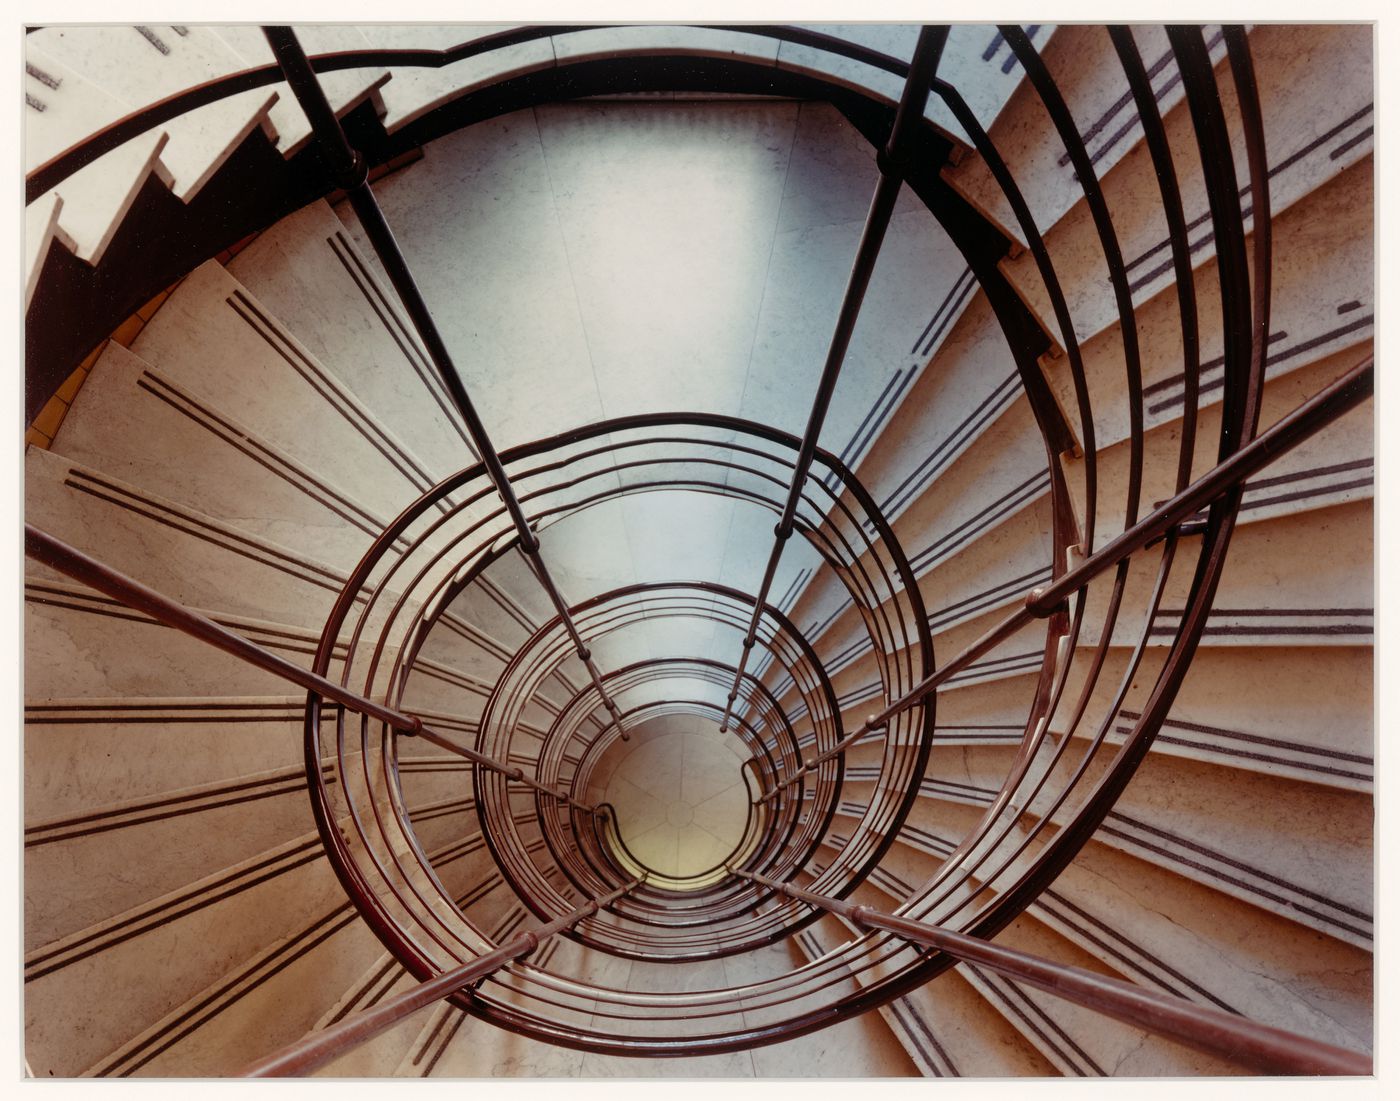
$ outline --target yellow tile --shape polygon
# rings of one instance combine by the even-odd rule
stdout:
[[[71,405],[82,384],[86,381],[87,373],[81,366],[68,377],[56,393],[59,398]]]
[[[92,367],[100,357],[106,345],[105,339],[97,345],[80,364],[80,369],[84,371],[90,371]]]
[[[156,311],[170,295],[172,290],[168,289],[158,294],[137,311],[137,316],[144,320],[149,321]]]
[[[124,347],[129,347],[144,326],[144,321],[137,315],[133,315],[113,332],[111,339]]]
[[[51,439],[56,435],[57,430],[68,410],[68,404],[58,397],[53,397],[45,406],[33,422],[32,427]]]
[[[25,433],[25,443],[39,447],[46,450],[51,448],[52,440],[47,436],[31,426]]]

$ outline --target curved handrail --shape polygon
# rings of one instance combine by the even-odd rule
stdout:
[[[822,765],[844,765],[844,754],[897,717],[932,698],[933,693],[1019,631],[1047,619],[1045,650],[1024,738],[1011,771],[975,829],[954,852],[930,885],[904,903],[909,914],[936,916],[939,927],[956,917],[968,932],[985,935],[996,931],[1035,898],[1088,838],[1121,791],[1150,744],[1181,681],[1201,633],[1229,543],[1244,478],[1370,394],[1373,369],[1368,362],[1255,439],[1268,323],[1270,246],[1263,128],[1248,48],[1241,30],[1226,28],[1227,50],[1240,102],[1251,189],[1259,194],[1253,243],[1254,275],[1252,280],[1229,135],[1219,114],[1213,71],[1199,31],[1175,27],[1169,33],[1196,128],[1216,237],[1226,344],[1224,401],[1218,466],[1195,482],[1188,481],[1195,428],[1195,401],[1185,420],[1175,496],[1143,517],[1138,517],[1143,458],[1142,386],[1136,348],[1125,348],[1130,452],[1123,532],[1095,546],[1094,527],[1098,486],[1094,465],[1094,414],[1069,312],[1044,240],[996,148],[952,86],[933,79],[930,84],[968,132],[1004,192],[1026,236],[1064,338],[1084,443],[1085,558],[1071,566],[1064,553],[1074,521],[1069,490],[1050,442],[1052,434],[1036,405],[1037,422],[1048,444],[1055,526],[1051,581],[1027,594],[1024,603],[945,664],[914,676],[915,654],[930,655],[931,640],[914,575],[879,509],[869,502],[878,544],[887,543],[894,563],[865,573],[865,553],[838,531],[831,540],[814,501],[805,500],[816,516],[803,531],[835,574],[868,602],[858,606],[877,647],[876,661],[903,661],[913,682],[858,728],[808,757],[795,773],[754,773],[760,783],[772,782],[757,803],[778,803],[768,813],[768,834],[777,822],[803,823],[802,837],[829,838],[830,816],[818,826],[814,809],[834,805],[839,785]],[[466,491],[486,479],[499,494],[503,505],[466,532],[453,534],[450,509],[425,531],[412,526],[427,514],[427,507],[410,506],[376,543],[375,553],[402,552],[406,534],[414,529],[404,561],[437,529],[454,540],[412,576],[410,566],[399,579],[408,581],[399,595],[389,590],[398,563],[368,586],[372,566],[355,571],[327,625],[310,679],[297,680],[287,668],[273,670],[308,688],[307,731],[308,763],[315,749],[317,768],[307,768],[317,819],[343,883],[356,902],[373,897],[374,887],[366,875],[387,877],[403,877],[408,890],[393,895],[397,906],[428,905],[435,881],[426,888],[414,881],[415,868],[433,878],[420,849],[405,864],[391,848],[382,853],[374,847],[396,830],[413,841],[400,804],[391,805],[385,815],[371,801],[372,821],[352,813],[353,825],[371,860],[361,869],[350,846],[335,830],[336,815],[319,768],[321,698],[339,702],[335,730],[337,753],[357,752],[346,736],[345,707],[361,714],[357,790],[371,794],[376,783],[372,767],[394,773],[395,735],[418,734],[470,759],[480,768],[560,801],[551,821],[582,836],[596,833],[599,844],[589,854],[599,858],[586,873],[604,882],[625,874],[625,867],[604,865],[626,849],[612,822],[593,815],[580,819],[575,812],[594,810],[574,798],[581,772],[573,773],[572,792],[550,783],[526,775],[525,770],[424,728],[406,712],[374,702],[373,694],[349,690],[351,661],[347,660],[340,685],[326,677],[341,624],[352,623],[351,657],[363,643],[374,651],[357,671],[372,686],[387,676],[397,700],[436,615],[479,568],[470,562],[484,541],[506,551],[491,523],[507,517],[522,547],[538,546],[537,530],[611,497],[606,492],[591,492],[587,477],[554,481],[531,492],[513,496],[509,480],[568,471],[569,457],[507,476],[505,466],[592,439],[598,430],[654,429],[672,424],[735,426],[734,418],[706,419],[685,413],[626,419],[568,434],[496,456],[486,440],[485,460],[456,477],[451,489],[434,489],[436,507],[455,489]],[[715,991],[664,1000],[587,987],[599,998],[589,1011],[603,1021],[628,1016],[629,1010],[656,1009],[662,1029],[697,1005],[709,1006],[701,1015],[724,1017],[737,1003],[754,1012],[783,1005],[783,996],[800,998],[835,989],[854,975],[869,975],[878,967],[892,967],[891,977],[876,980],[854,993],[832,998],[823,1008],[711,1034],[621,1037],[598,1031],[587,1017],[571,1018],[580,988],[532,974],[493,979],[521,997],[518,1003],[480,991],[466,1007],[508,1028],[555,1041],[623,1053],[680,1054],[723,1050],[786,1038],[877,1005],[939,972],[949,961],[911,955],[896,926],[869,918],[871,911],[848,907],[849,916],[884,933],[867,936],[783,980],[746,989],[744,995]],[[1109,714],[1075,765],[1067,754],[1070,739],[1086,716],[1091,692],[1103,671],[1109,640],[1123,603],[1128,562],[1157,541],[1165,539],[1145,623],[1111,711],[1117,713],[1146,649],[1148,636],[1159,615],[1161,594],[1176,562],[1182,524],[1207,504],[1211,510],[1199,533],[1204,536],[1183,614],[1166,657],[1129,736],[1100,777],[1089,784],[1090,767],[1107,754]],[[1133,305],[1123,274],[1123,262],[1099,183],[1058,89],[1024,32],[1007,26],[1003,36],[1028,74],[1028,85],[1048,111],[1076,169],[1103,253],[1124,336],[1135,328]],[[699,891],[686,919],[692,929],[749,905],[753,918],[725,925],[725,936],[753,936],[758,930],[790,930],[810,919],[797,916],[801,908],[783,904],[774,891],[796,898],[792,888],[754,868],[736,870],[736,878],[748,878],[765,889],[745,892],[720,882]],[[1089,649],[1087,680],[1069,709],[1068,732],[1050,759],[1071,765],[1070,779],[1056,792],[1046,786],[1050,770],[1034,776],[1030,767],[1042,747],[1049,722],[1059,714],[1086,611],[1090,585],[1101,578],[1112,585],[1098,643]],[[1189,256],[1184,247],[1179,190],[1171,174],[1159,171],[1182,308],[1188,395],[1196,394],[1199,354]],[[471,938],[440,914],[431,918],[441,929],[424,927],[424,941],[396,926],[397,915],[383,907],[367,918],[411,970],[429,969],[433,943],[451,955],[454,941],[468,947]],[[1129,32],[1110,31],[1143,120],[1145,139],[1155,160],[1171,160],[1156,112]],[[584,634],[619,629],[618,621],[601,616],[570,622],[578,608],[566,604],[558,590],[541,577],[572,650],[589,664]],[[646,945],[654,934],[642,919],[644,911],[664,912],[665,892],[652,888],[650,901],[640,892],[635,921],[619,914],[611,924],[599,923],[618,944]],[[191,613],[164,608],[188,629],[256,664],[261,658],[255,647]],[[977,871],[983,883],[965,898],[958,893],[1034,804],[1042,817],[1010,855],[1001,854],[991,871]],[[1051,840],[1027,863],[1018,863],[1031,841],[1083,785],[1088,794]],[[916,639],[905,628],[902,643],[895,642],[905,624],[898,614],[891,625],[885,606],[897,596],[894,576],[919,613]],[[897,813],[889,836],[855,843],[855,832],[839,843],[840,850],[877,860],[893,840],[904,814]],[[35,557],[48,554],[98,578],[103,568],[92,560],[78,562],[61,546],[34,532]],[[605,682],[620,684],[625,670],[605,675],[590,667],[592,684],[571,702],[570,723],[575,712],[586,716],[589,690],[609,701]],[[795,514],[805,472],[801,455],[816,443],[814,435],[798,442],[798,459],[788,465],[792,497],[779,525]],[[191,103],[212,95],[211,85],[231,89],[240,78],[272,83],[265,66],[170,98]],[[927,753],[927,736],[920,755],[902,758],[906,813],[916,794]],[[382,59],[392,52],[373,52],[320,58],[306,69],[356,68],[348,59]],[[493,44],[470,51],[478,54],[511,41],[553,34],[554,28],[527,28],[490,37]],[[810,810],[802,800],[776,799],[795,783],[811,776],[818,799]],[[773,570],[771,564],[753,606],[753,625],[746,636],[745,658],[762,615]],[[558,665],[569,646],[551,643],[530,675]],[[448,64],[447,51],[399,51],[423,56],[386,64]],[[738,28],[781,38],[785,29],[817,46],[826,36],[791,28]],[[538,508],[526,518],[529,501],[563,491],[573,494],[561,503]],[[730,488],[695,476],[685,485],[698,492],[725,492]],[[876,54],[859,58],[890,72],[912,68]],[[91,150],[109,139],[114,127],[133,124],[131,115],[79,146]],[[762,860],[781,868],[787,840],[776,851],[761,848]],[[385,624],[371,625],[371,608],[394,604]],[[421,594],[425,585],[432,590],[420,609],[407,608],[409,593]],[[171,100],[145,109],[144,116],[167,118]],[[792,449],[793,437],[765,436],[759,425],[753,434]],[[72,164],[74,149],[37,170],[55,172],[54,163]],[[341,167],[353,187],[360,169],[351,160]],[[453,553],[464,555],[465,574],[448,567]],[[388,641],[394,634],[415,640],[405,651]],[[835,54],[874,54],[843,42]],[[527,1006],[554,1006],[559,1016],[549,1019]],[[373,720],[382,726],[371,762]],[[769,507],[762,493],[747,490],[753,503]],[[835,861],[819,872],[819,880],[835,876]],[[550,820],[541,810],[537,816],[546,839]],[[618,492],[638,492],[649,488],[639,482]],[[735,669],[736,685],[745,679],[742,661]],[[150,595],[128,591],[154,608]],[[555,760],[542,750],[537,760],[545,765]],[[854,494],[858,483],[852,477],[843,489]],[[699,942],[680,937],[674,943],[686,947]],[[612,441],[594,452],[620,450]],[[127,592],[108,572],[105,582]],[[524,695],[509,701],[510,707],[523,706]],[[874,800],[862,808],[869,821]],[[477,489],[471,500],[481,502],[484,491]],[[931,731],[931,715],[925,714],[925,731]],[[832,709],[839,729],[840,708]],[[482,778],[478,791],[491,788]],[[849,565],[850,580],[840,574]]]

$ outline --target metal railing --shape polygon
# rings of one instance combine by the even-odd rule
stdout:
[[[859,928],[887,931],[911,942],[939,950],[961,962],[979,964],[1006,977],[1106,1015],[1267,1074],[1368,1076],[1373,1062],[1367,1056],[1279,1028],[1267,1026],[1235,1014],[1148,989],[1092,971],[1052,961],[963,934],[820,895],[762,876],[735,870],[735,874],[780,892],[785,896],[846,919]]]
[[[304,1076],[398,1024],[417,1011],[471,986],[511,963],[525,958],[551,937],[570,929],[644,882],[644,876],[535,929],[520,933],[496,950],[390,998],[379,1005],[311,1035],[255,1063],[241,1074],[245,1077],[281,1077]]]
[[[303,669],[41,532],[26,527],[26,553],[122,602],[307,690],[307,781],[322,837],[345,890],[393,954],[428,984],[391,1008],[263,1064],[257,1074],[299,1071],[441,995],[486,1020],[539,1039],[618,1054],[696,1055],[780,1041],[871,1009],[928,980],[962,957],[1273,1073],[1368,1074],[1365,1058],[987,943],[1051,883],[1093,834],[1146,754],[1190,664],[1218,583],[1246,479],[1366,399],[1374,385],[1369,359],[1256,438],[1269,325],[1271,244],[1263,122],[1245,32],[1224,29],[1249,182],[1241,189],[1213,65],[1198,27],[1168,30],[1194,128],[1216,248],[1225,359],[1218,463],[1192,481],[1201,394],[1200,327],[1185,210],[1163,121],[1130,29],[1108,28],[1158,178],[1181,322],[1184,402],[1173,497],[1141,517],[1146,434],[1135,306],[1102,184],[1053,76],[1019,26],[1000,30],[1065,148],[1093,226],[1124,342],[1121,389],[1094,393],[1053,255],[1005,158],[956,87],[935,76],[948,28],[925,28],[910,64],[800,28],[744,26],[732,29],[818,47],[906,79],[877,158],[880,178],[802,439],[737,420],[682,413],[624,418],[497,454],[366,181],[365,167],[327,105],[314,74],[373,65],[438,65],[581,27],[523,27],[445,51],[374,51],[306,59],[288,28],[266,29],[279,63],[205,84],[129,116],[29,176],[30,200],[130,136],[226,95],[287,79],[321,139],[330,181],[344,188],[465,424],[480,461],[406,507],[354,570],[328,620],[311,670]],[[1016,357],[1026,397],[1047,449],[1049,580],[936,669],[920,584],[888,518],[848,469],[819,448],[820,433],[896,196],[905,183],[919,191],[942,166],[919,162],[928,95],[945,103],[1003,193],[1044,287],[1065,357],[1058,368]],[[654,996],[591,986],[535,969],[498,969],[535,946],[529,933],[494,948],[457,908],[416,839],[399,784],[397,735],[417,736],[471,761],[478,811],[493,860],[547,930],[638,959],[696,960],[731,954],[789,936],[830,911],[872,932],[790,974],[728,990]],[[590,769],[630,721],[642,724],[671,708],[710,717],[745,744],[758,793],[728,875],[641,884],[613,812],[579,798]],[[775,545],[754,596],[710,584],[606,593],[570,605],[541,558],[539,533],[553,522],[626,493],[676,489],[717,494],[778,516]],[[1022,738],[1001,788],[988,794],[977,824],[899,906],[900,917],[846,902],[897,840],[926,775],[936,694],[1027,634],[1040,652]],[[469,747],[424,723],[406,705],[423,642],[457,596],[518,551],[555,612],[505,664]],[[822,659],[823,638],[803,632],[768,599],[785,545],[800,533],[817,558],[808,587],[839,585],[864,624],[879,706],[851,731]],[[741,637],[738,663],[686,665],[692,680],[731,687],[723,702],[686,696],[622,710],[615,695],[670,678],[678,666],[647,662],[603,672],[591,657],[598,640],[658,614],[707,618]],[[1128,459],[1119,532],[1103,535],[1096,425],[1107,402],[1125,402]],[[523,711],[568,661],[579,661],[589,682],[559,709],[522,766]],[[1156,570],[1116,687],[1097,700],[1115,630],[1129,621],[1129,570]],[[1187,563],[1190,589],[1160,660],[1149,648],[1170,577]],[[988,291],[1009,334],[1029,313]],[[1129,702],[1136,716],[1121,747],[1107,736]],[[1092,596],[1103,605],[1096,642],[1084,642]],[[968,257],[986,288],[997,258]],[[511,804],[511,784],[535,796],[528,815]],[[748,668],[751,652],[762,647],[771,659],[756,676]],[[1247,237],[1240,194],[1252,196],[1254,228]],[[603,729],[586,729],[600,706],[611,718]],[[816,871],[806,891],[787,880]],[[335,704],[328,736],[322,703]]]

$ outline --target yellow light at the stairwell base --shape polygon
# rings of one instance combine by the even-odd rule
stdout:
[[[725,861],[744,836],[750,795],[741,773],[745,749],[735,737],[720,734],[714,725],[684,715],[649,722],[633,731],[633,740],[626,745],[616,744],[600,759],[589,786],[615,808],[619,833],[631,854],[649,869],[665,876],[682,878],[706,871]]]

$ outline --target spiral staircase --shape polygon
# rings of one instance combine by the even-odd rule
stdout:
[[[26,37],[25,1056],[33,1076],[227,1076],[383,1013],[384,1020],[315,1064],[326,1076],[1107,1076],[1359,1072],[1372,1048],[1372,83],[1369,27],[862,26],[314,27],[41,27]],[[1272,1051],[1343,1060],[1291,1065],[1230,1045],[1234,1021],[1264,1026]]]

